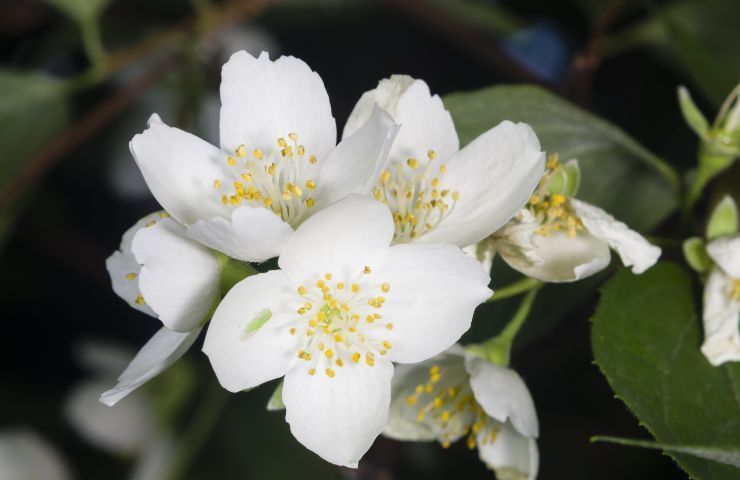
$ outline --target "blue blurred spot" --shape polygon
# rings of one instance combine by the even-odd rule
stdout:
[[[553,26],[546,22],[539,22],[533,26],[515,33],[502,40],[500,44],[502,48],[507,54],[533,73],[545,80],[558,84],[565,76],[569,62],[569,52],[562,36]]]

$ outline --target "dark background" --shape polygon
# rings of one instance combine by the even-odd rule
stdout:
[[[0,258],[0,300],[3,330],[0,352],[0,428],[24,426],[32,428],[59,449],[79,478],[125,478],[130,461],[101,451],[78,436],[61,415],[61,405],[74,384],[88,375],[73,357],[74,344],[87,337],[114,340],[136,350],[159,328],[159,322],[131,309],[112,292],[103,261],[116,249],[125,229],[158,206],[148,194],[121,194],[113,178],[123,167],[114,160],[126,155],[129,137],[143,129],[150,110],[158,110],[167,122],[208,136],[204,98],[216,92],[226,48],[243,48],[221,40],[232,31],[257,26],[272,36],[281,53],[300,57],[321,75],[328,90],[339,131],[360,94],[394,72],[424,78],[436,94],[475,89],[497,83],[537,82],[615,123],[671,164],[685,166],[695,161],[696,139],[681,119],[675,96],[676,85],[689,84],[707,113],[716,110],[716,104],[698,88],[691,73],[664,50],[640,46],[603,59],[597,51],[600,37],[641,22],[666,2],[550,1],[465,2],[505,10],[522,22],[512,30],[474,26],[449,8],[450,2],[413,0],[346,2],[335,0],[268,5],[213,33],[209,41],[217,53],[197,54],[199,46],[191,33],[150,54],[114,76],[73,96],[73,117],[64,132],[81,132],[87,119],[94,125],[39,167],[26,182],[18,215],[6,231]],[[541,311],[532,317],[512,363],[531,387],[541,422],[541,479],[686,479],[671,459],[657,452],[588,442],[593,434],[646,437],[636,419],[614,395],[591,359],[588,319],[599,295],[594,289],[583,305],[553,319]],[[273,478],[361,478],[365,479],[446,478],[492,478],[491,474],[463,444],[445,450],[435,445],[403,444],[379,437],[356,472],[333,468],[292,439],[282,413],[262,410],[274,387],[269,384],[249,393],[230,396],[226,410],[192,463],[189,479]],[[0,7],[0,62],[7,67],[41,70],[59,77],[71,77],[88,67],[73,22],[40,1],[4,1]],[[108,49],[125,48],[194,14],[190,2],[114,1],[102,18],[103,38]],[[214,381],[205,358],[196,347],[185,357],[198,381],[175,429],[182,429],[197,411],[207,383]],[[134,90],[134,97],[102,119],[95,117],[101,106],[156,68],[156,79]],[[494,317],[487,306],[480,308],[469,340],[479,340],[495,332],[508,319]],[[508,272],[499,264],[494,270],[494,285],[504,285]],[[514,47],[513,31],[524,37],[525,46]]]

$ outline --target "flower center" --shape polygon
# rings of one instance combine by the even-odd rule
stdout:
[[[427,152],[428,159],[423,166],[416,158],[408,158],[405,164],[397,161],[390,169],[382,172],[378,183],[373,192],[373,197],[389,206],[393,214],[395,226],[395,243],[410,242],[436,228],[445,217],[451,212],[460,196],[459,192],[440,187],[440,178],[447,172],[444,164],[437,167],[435,162],[436,154],[432,149]]]
[[[569,238],[573,238],[584,229],[583,223],[574,210],[569,197],[559,193],[550,193],[549,188],[555,173],[561,166],[557,154],[551,154],[546,164],[546,170],[537,188],[530,198],[526,206],[541,225],[534,233],[547,237],[554,232],[565,232]]]
[[[429,370],[429,375],[426,383],[421,383],[416,386],[413,394],[406,397],[406,403],[410,406],[418,406],[416,421],[420,423],[425,422],[431,425],[438,431],[437,435],[443,447],[448,448],[458,437],[467,436],[466,441],[468,448],[473,449],[476,445],[476,437],[481,437],[484,443],[494,442],[498,431],[480,405],[476,401],[469,383],[469,377],[462,366],[457,368],[450,366],[433,365]]]
[[[390,341],[383,337],[393,328],[393,324],[382,317],[382,307],[386,300],[383,295],[390,291],[390,284],[386,282],[374,283],[370,275],[373,269],[366,265],[363,270],[353,279],[333,280],[333,273],[327,273],[312,285],[298,287],[297,292],[303,302],[296,312],[299,317],[288,330],[289,334],[300,339],[297,356],[306,363],[306,372],[312,376],[321,371],[330,378],[334,377],[341,368],[349,364],[364,364],[370,367],[375,365],[376,355],[384,356],[392,347]]]
[[[730,297],[736,302],[740,302],[740,279],[732,279],[731,289],[730,293]]]
[[[313,155],[306,155],[305,147],[298,143],[298,135],[291,132],[288,136],[289,141],[281,137],[276,140],[277,148],[266,155],[261,149],[255,149],[249,154],[245,145],[240,145],[233,154],[225,158],[231,174],[229,179],[214,179],[213,186],[220,194],[220,200],[224,205],[237,207],[244,203],[268,208],[291,225],[297,226],[315,204],[312,194],[317,185],[312,179],[303,180],[305,173],[300,170],[309,170],[311,165],[317,164],[317,158]]]

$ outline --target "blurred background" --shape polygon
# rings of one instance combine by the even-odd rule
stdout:
[[[687,85],[710,118],[736,82],[740,64],[740,3],[736,0],[516,0],[179,0],[4,0],[0,5],[0,300],[3,330],[0,354],[0,432],[28,430],[54,450],[77,479],[161,478],[188,479],[279,478],[323,479],[490,478],[494,477],[462,443],[445,450],[435,444],[405,444],[379,438],[356,471],[336,469],[308,451],[292,438],[282,413],[263,410],[275,386],[271,383],[246,394],[228,395],[220,390],[198,347],[114,414],[96,403],[96,395],[112,385],[125,362],[159,327],[159,322],[129,307],[112,292],[104,261],[118,246],[122,233],[139,218],[158,209],[128,151],[129,138],[144,129],[150,113],[217,144],[220,67],[235,50],[298,56],[322,76],[340,130],[359,95],[390,74],[404,73],[423,79],[440,95],[498,84],[534,83],[614,123],[668,163],[681,168],[694,164],[697,140],[683,122],[676,100],[676,86]],[[614,394],[592,361],[588,321],[598,296],[599,277],[583,284],[550,288],[539,300],[514,353],[513,364],[531,388],[541,421],[541,478],[660,479],[687,478],[669,458],[657,452],[589,442],[597,433],[640,438],[647,434]],[[517,304],[514,300],[481,307],[466,341],[482,340],[500,329]],[[496,263],[493,286],[505,285],[513,273]],[[178,468],[164,475],[163,458],[174,458]],[[724,182],[737,181],[737,165]]]

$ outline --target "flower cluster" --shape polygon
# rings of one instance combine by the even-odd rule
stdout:
[[[533,130],[526,124],[504,121],[461,148],[453,121],[439,97],[432,94],[424,81],[393,75],[362,95],[336,144],[336,126],[322,81],[303,61],[288,56],[277,59],[238,52],[223,66],[221,88],[220,146],[211,145],[152,116],[146,130],[132,139],[130,149],[150,189],[164,210],[147,216],[129,230],[107,264],[115,292],[136,309],[162,320],[163,325],[100,400],[111,406],[181,358],[207,326],[203,348],[222,387],[236,393],[282,377],[281,398],[292,433],[301,443],[331,463],[354,467],[380,433],[399,439],[437,439],[445,446],[463,436],[487,464],[505,478],[535,478],[538,467],[537,418],[531,396],[519,375],[488,356],[472,354],[455,343],[469,329],[475,308],[491,297],[489,271],[494,251],[523,274],[546,281],[575,281],[608,266],[611,246],[637,274],[655,263],[661,251],[599,208],[574,198],[579,176],[577,162],[560,163],[556,156],[546,157]],[[277,269],[259,273],[245,262],[260,262],[277,257]],[[464,254],[463,247],[483,262]]]

